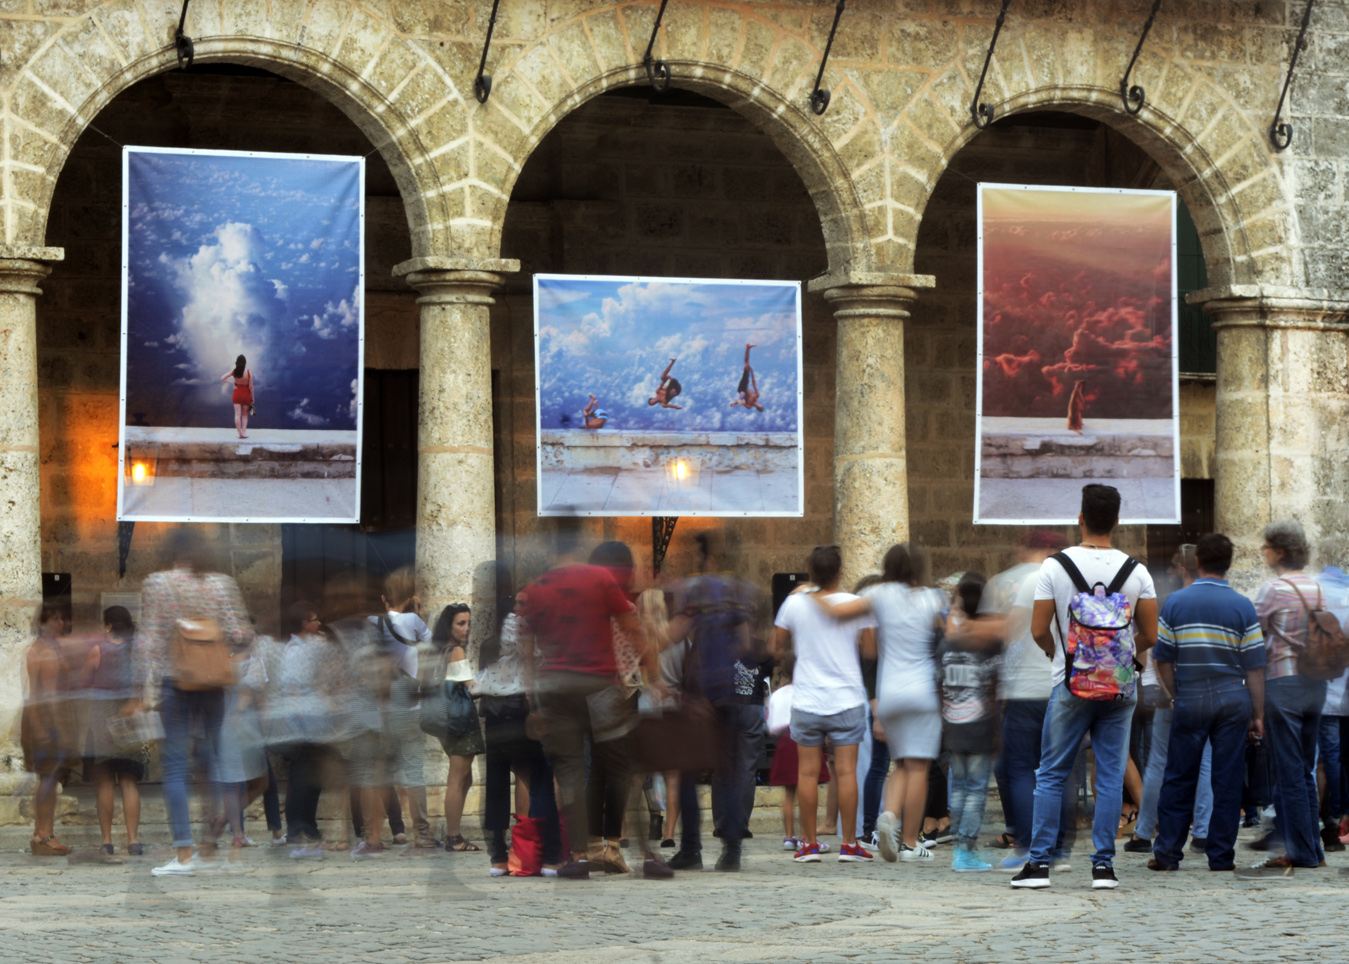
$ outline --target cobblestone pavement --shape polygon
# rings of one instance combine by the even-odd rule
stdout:
[[[750,840],[743,873],[685,872],[666,883],[616,876],[584,882],[488,877],[485,855],[435,855],[356,861],[341,853],[320,861],[291,861],[282,847],[245,850],[234,872],[188,878],[153,878],[148,869],[171,855],[165,846],[115,866],[0,853],[0,961],[373,961],[664,962],[891,961],[1028,962],[1337,961],[1345,958],[1346,854],[1333,854],[1329,868],[1299,872],[1291,882],[1244,881],[1206,871],[1201,858],[1177,874],[1149,873],[1142,855],[1120,854],[1116,866],[1122,882],[1117,891],[1093,891],[1084,854],[1044,892],[1012,891],[1006,873],[952,874],[949,847],[940,847],[934,864],[839,864],[797,865],[770,840]]]

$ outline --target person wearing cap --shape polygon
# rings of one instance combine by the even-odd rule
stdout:
[[[597,397],[593,394],[589,394],[590,401],[587,406],[583,409],[584,427],[588,429],[599,429],[604,427],[608,418],[608,413],[597,407]]]

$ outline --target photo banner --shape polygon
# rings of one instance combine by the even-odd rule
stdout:
[[[801,371],[801,295],[799,282],[545,275],[534,276],[539,516],[802,516],[804,507]]]
[[[982,184],[978,185],[978,372],[976,406],[975,524],[1076,524],[1082,486],[1093,481],[1113,486],[1121,492],[1121,523],[1179,523],[1180,458],[1175,235],[1176,198],[1173,192]]]
[[[359,523],[362,409],[364,159],[355,157],[124,147],[123,151],[123,265],[118,517],[119,521]]]

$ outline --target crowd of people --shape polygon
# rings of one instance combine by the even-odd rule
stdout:
[[[772,748],[770,783],[783,788],[783,847],[798,864],[822,861],[836,832],[838,862],[931,862],[949,841],[954,872],[1010,871],[1013,888],[1048,888],[1053,870],[1067,869],[1090,787],[1092,887],[1116,888],[1115,850],[1151,852],[1150,871],[1177,871],[1189,850],[1214,871],[1287,878],[1349,840],[1349,773],[1340,756],[1348,661],[1349,577],[1333,566],[1309,575],[1307,537],[1295,521],[1269,525],[1261,552],[1273,575],[1250,600],[1225,582],[1235,549],[1225,536],[1211,533],[1177,553],[1170,574],[1180,587],[1162,595],[1148,570],[1112,544],[1121,498],[1112,486],[1084,486],[1077,545],[1048,529],[1023,534],[1016,566],[991,578],[970,570],[931,586],[917,548],[896,544],[851,593],[840,588],[843,560],[837,546],[816,547],[805,562],[810,579],[776,606],[743,575],[732,540],[719,528],[696,533],[698,572],[665,585],[642,586],[628,545],[606,541],[585,555],[574,527],[558,527],[549,568],[513,594],[500,574],[494,624],[475,648],[470,606],[449,605],[427,625],[410,570],[391,573],[377,602],[355,576],[328,584],[321,604],[293,603],[276,635],[258,634],[232,578],[209,570],[202,539],[187,526],[172,534],[169,567],[145,580],[139,625],[119,606],[105,610],[101,636],[72,636],[60,609],[43,606],[28,657],[22,748],[36,780],[33,854],[67,855],[53,825],[57,787],[78,766],[95,789],[103,855],[113,858],[114,795],[121,789],[128,855],[141,856],[139,788],[156,742],[174,857],[151,872],[186,877],[217,868],[255,844],[244,827],[246,810],[261,797],[271,844],[302,861],[344,850],[357,860],[399,853],[481,852],[463,830],[475,759],[484,755],[481,824],[489,874],[585,879],[596,873],[635,873],[656,880],[704,867],[700,783],[709,782],[718,871],[739,871],[766,748]],[[440,743],[446,768],[443,833],[428,810],[428,734]],[[1272,804],[1274,827],[1251,845],[1269,856],[1238,868],[1237,830],[1260,823]],[[981,848],[990,785],[996,784],[1006,824]],[[189,800],[195,788],[201,824],[195,833]],[[818,820],[821,787],[826,787],[826,827]]]

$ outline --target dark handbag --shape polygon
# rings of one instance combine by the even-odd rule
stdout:
[[[1262,739],[1248,742],[1246,749],[1245,768],[1245,785],[1243,791],[1243,806],[1265,807],[1272,803],[1272,784],[1268,749]]]
[[[710,770],[718,767],[719,728],[715,711],[707,699],[686,696],[677,709],[664,712],[658,717],[642,718],[635,730],[636,752],[640,767],[649,772],[674,770],[685,771]]]
[[[506,696],[483,696],[479,698],[478,703],[483,716],[490,722],[497,721],[518,721],[523,720],[529,715],[529,705],[526,697],[523,693]]]
[[[419,713],[419,726],[422,731],[443,740],[468,734],[479,728],[477,709],[472,696],[463,682],[445,680],[432,688],[423,696]],[[442,656],[441,668],[437,674],[443,678],[446,659]]]

